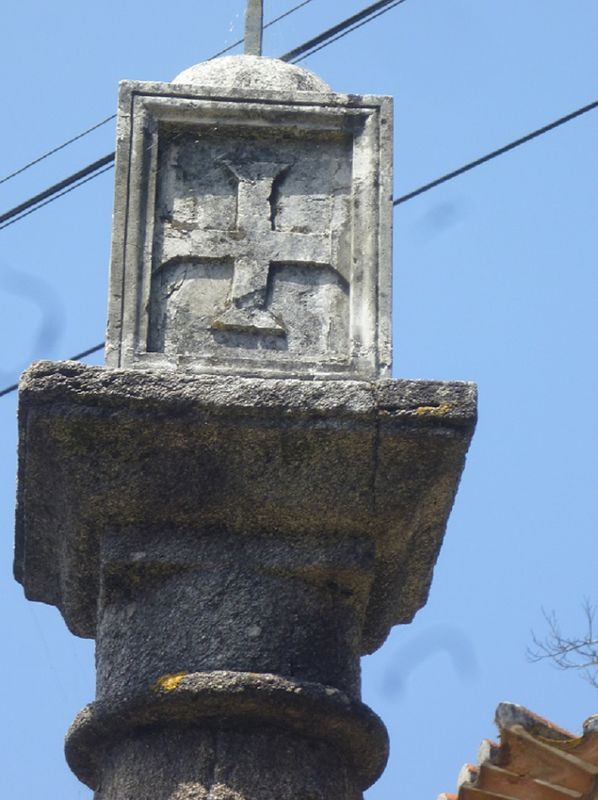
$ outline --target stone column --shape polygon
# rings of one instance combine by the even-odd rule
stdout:
[[[394,624],[407,623],[424,603],[475,421],[475,387],[470,384],[389,380],[390,109],[387,99],[335,95],[311,73],[266,59],[244,56],[192,68],[173,84],[124,84],[121,94],[107,368],[41,361],[24,375],[20,389],[20,456],[15,573],[30,599],[56,604],[73,634],[96,639],[97,699],[79,714],[67,736],[66,754],[73,771],[104,800],[281,800],[352,800],[379,777],[389,749],[384,724],[360,699],[359,657],[378,648]]]

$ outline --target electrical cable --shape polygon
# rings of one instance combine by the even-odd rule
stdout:
[[[289,61],[293,59],[301,60],[312,53],[322,49],[347,34],[405,1],[406,0],[380,0],[341,22],[286,54],[279,59]],[[64,189],[76,183],[80,185],[86,182],[80,179],[94,173],[93,178],[100,174],[100,169],[107,164],[113,162],[115,158],[114,152],[106,156],[15,207],[0,215],[0,230],[8,226],[9,219],[11,224],[30,214],[29,209],[36,210],[67,193]],[[271,25],[305,5],[313,0],[306,0],[269,23]],[[229,49],[237,45],[231,45]]]
[[[25,216],[22,212],[26,211],[36,205],[36,209],[48,204],[41,202],[48,198],[55,199],[59,196],[59,192],[63,194],[62,190],[80,181],[88,176],[95,177],[92,173],[101,174],[97,171],[103,167],[114,162],[115,156],[114,151],[80,170],[72,175],[49,187],[45,190],[10,210],[0,215],[0,225],[10,220],[15,221],[15,217]],[[1,227],[7,227],[5,224]]]
[[[598,101],[594,101],[493,151],[405,194],[393,200],[393,205],[397,206],[469,171],[559,127],[564,124],[593,110],[598,108]],[[87,181],[80,179],[91,174],[89,180],[101,174],[106,170],[100,168],[109,163],[111,168],[114,159],[114,152],[97,161],[64,180],[0,216],[0,231],[4,228],[61,196],[68,192],[60,190],[77,182],[76,188]],[[56,196],[46,202],[39,203],[57,192]],[[22,213],[34,206],[30,212]]]
[[[280,60],[287,61],[295,64],[300,62],[365,25],[406,1],[404,0],[384,0],[376,3],[335,26],[309,41],[280,57]]]
[[[518,147],[598,107],[598,100],[589,104],[546,125],[494,151],[412,191],[393,200],[393,207],[397,206],[475,168],[476,167]],[[77,356],[73,356],[70,360],[77,360],[97,351],[103,347],[103,342]],[[18,387],[17,383],[0,390],[0,397],[15,391]],[[96,176],[92,175],[88,180]]]
[[[0,185],[19,175],[37,164],[91,133],[116,118],[116,113],[111,115],[57,146],[51,149],[19,168],[0,179]],[[314,0],[305,0],[268,22],[264,26],[264,30],[272,26],[312,2]],[[212,60],[225,54],[244,42],[244,37],[235,42],[212,56],[208,60]]]
[[[114,159],[112,162],[100,170],[58,193],[43,202],[13,218],[1,225],[0,226],[0,231],[9,226],[17,222],[33,213],[39,209],[53,202],[63,196],[71,192],[102,174],[111,170],[114,166]]]
[[[95,353],[104,348],[104,342],[99,344],[86,350],[72,356],[68,360],[74,361],[78,361],[86,357]],[[18,383],[15,383],[0,390],[0,397],[4,396],[18,389]]]
[[[412,191],[392,200],[395,207],[498,157],[580,116],[598,108],[598,101],[594,101],[495,150]],[[97,161],[17,207],[0,216],[0,223],[9,219],[14,222],[52,201],[112,168],[114,159],[114,152]],[[356,17],[360,17],[368,11],[373,15],[367,21],[380,15],[382,6],[396,6],[405,0],[387,0],[382,3],[377,3],[362,12],[350,19],[354,21]],[[289,60],[299,55],[316,45],[316,50],[321,49],[320,44],[322,35],[287,54],[281,59]],[[79,360],[98,351],[104,347],[104,342],[72,357],[68,360]],[[17,390],[19,384],[14,384],[0,390],[0,397]],[[340,32],[341,23],[324,33],[333,36]],[[39,200],[47,200],[29,211],[28,209]],[[67,187],[71,187],[55,196],[51,196],[56,192]],[[337,40],[333,38],[327,43],[331,43]],[[297,8],[312,0],[307,0]],[[292,8],[285,16],[292,13]],[[355,25],[353,30],[362,25]],[[0,230],[7,225],[0,226]]]
[[[293,13],[314,0],[304,0],[302,2],[265,24],[263,29],[265,30]],[[225,48],[209,58],[208,61],[219,57],[229,52],[236,47],[244,42],[244,37]]]
[[[56,147],[50,150],[11,173],[0,179],[0,185],[20,174],[35,165],[52,155],[56,153],[78,140],[86,136],[116,118],[116,114],[112,114],[104,119]]]
[[[598,107],[598,101],[593,102],[574,111],[503,146],[436,179],[392,201],[395,207],[438,186],[514,149]]]

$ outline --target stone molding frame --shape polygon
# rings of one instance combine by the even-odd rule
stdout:
[[[218,726],[225,733],[227,728],[268,726],[286,730],[309,739],[326,742],[344,754],[356,774],[359,787],[365,790],[381,776],[387,761],[389,750],[388,736],[385,726],[376,714],[364,704],[333,687],[285,679],[277,675],[222,671],[164,676],[153,685],[137,695],[113,698],[88,705],[78,714],[67,735],[65,743],[66,757],[73,771],[81,781],[94,790],[98,788],[107,745],[119,738],[163,724],[201,725],[209,730]]]
[[[392,137],[392,99],[384,97],[260,91],[259,100],[250,90],[217,91],[213,88],[158,83],[126,82],[121,84],[117,136],[116,185],[106,357],[106,366],[163,370],[181,368],[199,372],[250,375],[372,379],[389,376],[390,360]],[[340,319],[341,336],[337,328],[328,339],[343,344],[306,346],[305,337],[295,348],[281,337],[257,337],[252,333],[219,333],[204,324],[199,344],[172,350],[148,346],[152,297],[152,279],[166,235],[158,229],[162,224],[157,204],[161,193],[160,148],[173,128],[208,142],[210,130],[217,130],[217,143],[253,141],[249,147],[269,153],[269,143],[290,139],[293,149],[303,150],[316,160],[319,149],[330,153],[338,163],[348,158],[345,168],[350,177],[345,198],[337,184],[317,197],[320,207],[330,206],[331,272],[345,288],[347,299],[317,310],[322,321]],[[310,257],[302,258],[296,213],[289,234],[298,242],[295,275]],[[297,318],[296,330],[304,337],[317,327],[306,315]],[[178,234],[177,246],[193,247],[193,233]],[[278,306],[292,315],[299,304],[291,297]],[[306,227],[324,225],[315,213],[304,214]],[[267,292],[272,293],[271,276],[278,261],[270,261]],[[308,198],[301,197],[302,209],[309,209]],[[231,231],[207,230],[214,234],[226,233],[231,239]],[[187,327],[181,339],[192,341]],[[221,336],[220,344],[212,344],[215,334]],[[325,163],[321,172],[335,172]],[[306,273],[316,274],[309,264]]]

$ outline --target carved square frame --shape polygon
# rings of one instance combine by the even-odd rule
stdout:
[[[387,97],[300,93],[290,95],[277,92],[223,91],[184,85],[127,81],[121,84],[117,128],[116,174],[106,356],[106,366],[147,369],[184,369],[204,373],[231,373],[245,375],[370,379],[389,376],[391,360],[390,326],[392,238],[392,99]],[[214,125],[233,130],[235,126],[297,130],[308,132],[330,131],[352,136],[352,161],[349,358],[340,362],[297,360],[293,362],[222,356],[215,364],[213,357],[183,355],[176,357],[147,351],[149,304],[158,150],[161,125],[174,123],[193,128]]]

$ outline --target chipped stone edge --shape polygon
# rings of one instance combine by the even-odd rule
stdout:
[[[423,427],[436,424],[474,427],[477,417],[477,388],[474,383],[463,381],[445,382],[403,379],[372,381],[287,378],[232,376],[178,372],[160,373],[135,369],[109,368],[85,365],[74,361],[38,361],[22,374],[19,386],[20,405],[43,405],[61,400],[83,405],[91,403],[95,406],[135,406],[141,403],[146,411],[151,406],[163,408],[174,407],[200,410],[207,408],[214,414],[221,408],[228,414],[261,415],[265,409],[286,415],[299,412],[306,417],[333,417],[341,411],[350,418],[379,418],[383,423],[408,422]],[[217,389],[217,401],[206,399],[207,389],[211,398]]]

